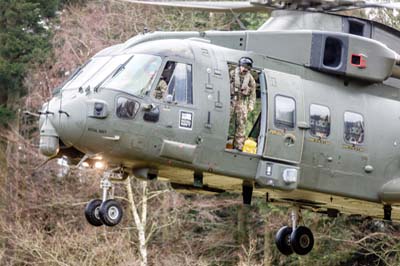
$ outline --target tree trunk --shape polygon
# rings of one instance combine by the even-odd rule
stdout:
[[[241,204],[238,209],[238,219],[237,238],[238,244],[241,245],[248,244],[249,240],[249,220],[250,206],[245,204]]]
[[[273,257],[272,250],[273,241],[273,236],[269,225],[267,220],[265,220],[264,231],[264,266],[272,266],[272,261]]]
[[[147,248],[145,232],[145,228],[141,225],[139,226],[138,224],[137,228],[138,232],[139,244],[139,250],[141,258],[141,266],[147,266]]]
[[[12,140],[6,140],[5,151],[7,170],[5,176],[5,187],[7,190],[8,195],[16,195],[19,193],[24,195],[24,193],[20,188],[20,181],[24,181],[25,179],[20,178],[20,174],[19,145],[18,135]],[[15,111],[15,119],[9,123],[9,128],[19,135],[20,123],[20,110],[18,104],[20,94],[17,92],[9,92],[7,102],[7,108]],[[20,208],[13,210],[9,210],[14,213],[14,219],[19,216],[19,212]],[[13,200],[11,198],[7,198],[8,204],[11,204]]]
[[[170,209],[174,209],[174,201],[168,197],[169,198],[164,199],[162,203],[163,204],[162,209],[163,212],[162,217],[162,224],[165,225],[169,224],[169,221],[168,216],[170,213]],[[175,232],[176,228],[175,226],[163,226],[161,230],[161,234],[163,242],[164,245],[170,241],[171,241],[172,237],[176,235],[177,233]]]
[[[147,245],[146,234],[147,212],[147,182],[141,182],[142,188],[143,188],[142,193],[142,213],[140,218],[138,211],[138,207],[134,201],[131,180],[128,176],[126,186],[127,184],[128,199],[130,204],[133,217],[138,233],[139,247],[140,256],[141,260],[140,266],[148,266],[147,255]]]

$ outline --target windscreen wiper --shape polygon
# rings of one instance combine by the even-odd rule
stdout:
[[[125,69],[125,67],[133,57],[134,56],[132,56],[128,58],[124,63],[119,66],[118,67],[115,71],[113,71],[111,78],[113,78],[123,70]]]
[[[75,78],[81,71],[84,66],[83,64],[83,66],[79,66],[72,74],[72,75],[61,84],[53,89],[52,94],[54,96],[58,94],[64,86]]]
[[[133,57],[133,54],[132,56],[128,58],[125,62],[120,65],[95,86],[93,90],[96,92],[103,83],[111,77],[111,79],[113,78],[122,71],[129,62]]]
[[[87,66],[92,60],[89,60],[82,65],[75,69],[74,71],[69,78],[65,81],[58,87],[60,90],[68,83],[73,80],[81,73],[83,68]]]

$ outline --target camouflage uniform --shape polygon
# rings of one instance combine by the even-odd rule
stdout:
[[[155,98],[160,100],[164,98],[165,94],[168,89],[168,86],[166,82],[162,79],[161,79],[158,84],[154,91],[153,95]]]
[[[247,73],[240,73],[240,67],[238,67],[230,72],[231,82],[231,117],[236,125],[236,129],[234,137],[234,148],[242,150],[244,145],[247,120],[248,113],[253,111],[256,99],[256,85],[255,81],[249,70]]]

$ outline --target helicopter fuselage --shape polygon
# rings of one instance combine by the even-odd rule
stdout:
[[[45,154],[51,156],[58,152],[58,138],[66,148],[72,147],[84,154],[102,157],[110,166],[119,166],[143,177],[167,168],[184,168],[199,173],[209,173],[237,178],[264,188],[293,191],[298,189],[386,204],[400,204],[400,94],[398,44],[399,33],[383,31],[382,27],[366,23],[358,36],[334,29],[333,23],[350,30],[352,21],[363,24],[359,20],[351,19],[344,25],[342,17],[325,14],[300,12],[302,18],[288,24],[305,28],[284,30],[280,27],[289,23],[283,15],[280,22],[274,17],[258,31],[153,33],[137,36],[123,44],[107,48],[92,58],[93,72],[81,68],[43,108],[41,123],[42,148]],[[250,134],[257,144],[255,154],[237,151],[227,147],[231,114],[230,71],[242,56],[253,58],[254,72],[257,76],[259,109]],[[176,69],[181,68],[184,73],[171,76],[184,83],[182,91],[170,90],[163,99],[156,99],[153,93],[169,62],[174,62]],[[332,22],[317,27],[332,27],[311,29],[306,26],[314,20],[316,16],[327,16]],[[132,88],[126,71],[137,69],[131,76],[142,80],[143,88]],[[155,67],[150,74],[141,69],[139,61]],[[89,77],[71,86],[83,74]],[[387,43],[378,42],[379,36],[385,36]],[[103,69],[108,69],[99,78],[95,74]]]

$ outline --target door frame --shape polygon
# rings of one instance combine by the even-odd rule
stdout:
[[[267,99],[268,105],[268,118],[266,131],[266,139],[264,147],[263,156],[265,158],[293,164],[299,164],[302,157],[306,126],[303,93],[302,86],[302,80],[300,76],[290,74],[271,70],[264,70],[264,72],[268,86],[268,95]],[[295,103],[295,111],[294,128],[287,128],[277,127],[275,122],[276,114],[276,96],[281,96],[294,99]]]

